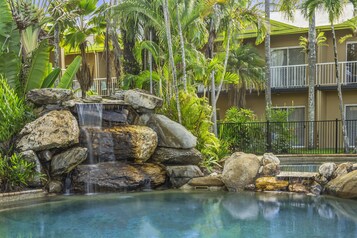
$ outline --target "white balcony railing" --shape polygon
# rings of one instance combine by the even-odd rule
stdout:
[[[316,69],[316,85],[323,86],[332,86],[337,85],[336,76],[336,71],[335,64],[330,62],[328,63],[321,63],[317,64]],[[357,61],[352,61],[348,62],[340,62],[338,63],[339,73],[339,78],[342,85],[346,85],[350,84],[357,83]]]
[[[272,88],[277,88],[281,89],[288,88],[307,87],[308,81],[308,64],[302,65],[277,66],[271,67],[271,76],[272,80],[271,85]],[[316,66],[316,80],[315,85],[322,86],[333,86],[337,85],[335,65],[334,62],[330,62],[326,63],[318,63]],[[338,62],[339,74],[339,78],[342,85],[349,85],[357,82],[357,61],[351,61],[347,62]]]
[[[307,82],[306,77],[307,79],[307,64],[302,65],[280,66],[275,66],[271,67],[271,87],[274,88],[288,88],[305,87]]]
[[[276,66],[271,67],[271,88],[280,89],[300,88],[308,86],[308,67],[307,63],[302,65]],[[328,63],[318,63],[316,66],[316,81],[315,85],[320,86],[336,86],[337,84],[335,72],[335,65],[333,61]],[[339,62],[338,66],[339,68],[339,77],[342,85],[348,85],[357,84],[357,61],[352,61],[350,62]],[[117,87],[117,80],[113,76],[108,89],[107,85],[106,78],[95,78],[91,90],[95,92],[99,95],[108,95],[109,92]],[[79,89],[79,83],[74,79],[73,86],[74,89]],[[80,90],[77,90],[77,95],[81,96]],[[203,86],[200,88],[203,93]]]

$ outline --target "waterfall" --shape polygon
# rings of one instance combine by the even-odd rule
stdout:
[[[77,109],[79,125],[84,135],[87,149],[88,149],[88,153],[87,162],[94,166],[98,161],[94,155],[93,142],[91,132],[91,130],[99,130],[102,128],[103,108],[103,104],[95,103],[89,104],[77,104]],[[92,183],[90,178],[85,185],[85,190],[86,194],[91,194],[95,193],[95,188]],[[100,147],[100,143],[98,146]]]

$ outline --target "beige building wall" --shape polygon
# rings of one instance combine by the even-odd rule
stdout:
[[[338,98],[337,91],[324,91],[326,92],[322,92],[322,101],[319,106],[321,109],[321,116],[322,120],[330,120],[341,119],[341,116],[339,108],[339,102]],[[352,90],[344,90],[343,93],[343,101],[345,106],[348,105],[357,105],[357,92]]]

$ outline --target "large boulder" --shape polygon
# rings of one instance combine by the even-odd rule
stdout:
[[[255,185],[257,190],[266,191],[275,191],[286,190],[289,184],[289,182],[284,180],[278,180],[274,177],[261,177],[257,179],[256,178]]]
[[[240,191],[244,190],[244,187],[254,182],[254,178],[255,178],[258,172],[260,165],[259,158],[255,155],[251,154],[247,154],[239,152],[236,152],[229,157],[225,162],[222,175],[222,179],[229,191]]]
[[[325,163],[320,166],[319,169],[319,174],[320,174],[327,179],[330,179],[332,176],[336,168],[337,167],[335,163],[328,162],[330,163]]]
[[[158,147],[155,151],[150,160],[151,161],[170,165],[198,165],[202,160],[202,154],[197,150],[193,148],[191,149],[178,149],[172,148]]]
[[[328,183],[325,188],[327,193],[328,193],[335,196],[345,198],[357,198],[357,170],[354,171],[340,176],[339,176]]]
[[[93,165],[79,165],[75,170],[72,179],[73,190],[76,192],[86,192],[86,187],[91,186],[95,187],[96,192],[110,192],[132,190],[154,188],[164,184],[166,180],[166,171],[162,166],[155,164],[148,163],[138,164],[131,164],[115,162],[103,162]]]
[[[52,111],[39,118],[32,122],[27,124],[22,130],[19,135],[20,139],[18,141],[16,146],[18,150],[22,151],[31,150],[35,151],[39,151],[56,148],[64,148],[79,143],[79,129],[77,121],[73,115],[69,111],[63,110],[61,111]]]
[[[163,99],[160,98],[153,95],[142,92],[135,90],[128,90],[123,93],[123,95],[124,101],[129,104],[135,109],[139,112],[143,113],[152,111],[156,108],[161,107],[163,103]]]
[[[80,164],[86,159],[87,155],[87,148],[77,147],[75,147],[56,155],[52,158],[51,163],[51,175],[54,177],[59,176],[65,174],[67,174],[73,170],[76,166]]]
[[[336,178],[337,177],[348,173],[352,171],[353,169],[353,164],[350,162],[345,162],[347,163],[342,163],[338,165],[332,176],[332,178]]]
[[[188,149],[196,147],[197,140],[196,137],[183,126],[176,122],[171,120],[163,115],[154,114],[148,115],[150,114],[143,114],[139,119],[139,124],[147,126],[151,128],[157,133],[158,137],[158,146],[163,147],[175,148],[182,149]]]
[[[29,91],[26,96],[27,100],[37,105],[59,104],[63,103],[62,102],[70,100],[74,98],[74,94],[73,94],[72,90],[63,89],[55,88],[46,88],[42,89],[34,89]]]
[[[157,134],[151,129],[149,127],[133,125],[128,125],[124,126],[117,126],[110,128],[106,128],[102,129],[98,128],[88,128],[82,129],[81,138],[81,145],[91,149],[92,154],[94,161],[90,161],[91,163],[101,161],[126,160],[134,160],[138,162],[144,162],[148,160],[154,152],[157,146],[158,141]]]
[[[210,175],[208,176],[192,178],[188,183],[191,186],[196,186],[194,187],[201,186],[205,186],[209,187],[210,186],[214,186],[218,187],[220,186],[224,186],[224,184],[222,181],[221,176],[214,175]]]
[[[27,181],[27,185],[30,187],[41,187],[42,185],[41,177],[42,171],[42,166],[40,162],[38,157],[34,151],[30,150],[29,150],[21,153],[20,154],[22,159],[26,160],[27,162],[32,163],[35,165],[33,169],[34,176],[29,180],[31,181]]]
[[[170,181],[173,187],[177,188],[180,187],[185,184],[193,178],[200,177],[204,176],[203,175],[202,171],[197,166],[193,165],[189,165],[185,166],[181,165],[182,166],[168,166],[166,167]]]

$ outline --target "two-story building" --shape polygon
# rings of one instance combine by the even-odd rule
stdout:
[[[300,36],[308,37],[308,22],[298,10],[293,21],[288,21],[281,12],[271,12],[271,80],[272,102],[273,108],[291,110],[288,120],[293,121],[308,121],[308,73],[307,54],[299,44],[299,40]],[[334,53],[333,48],[332,33],[326,12],[317,11],[316,16],[316,27],[318,32],[324,31],[327,40],[324,45],[317,46],[317,57],[315,91],[315,120],[331,120],[340,119],[339,102],[337,92],[337,83],[335,75]],[[343,91],[344,112],[347,120],[357,120],[357,37],[354,36],[343,42],[338,42],[338,59],[339,75]],[[264,118],[265,110],[265,96],[264,91],[258,92],[254,90],[250,90],[246,96],[246,107],[254,111],[260,118]],[[336,35],[338,40],[347,35],[353,33],[347,21],[353,17],[353,7],[349,4],[344,10],[343,15],[335,25]],[[234,105],[234,99],[237,95],[234,90],[228,90],[221,94],[218,104],[220,119],[223,119],[225,111]],[[347,130],[349,134],[350,141],[350,145],[354,145],[357,134],[357,129],[354,124],[347,124]],[[245,43],[254,44],[255,38],[255,33],[247,31],[243,36]],[[263,58],[265,52],[264,43],[256,46]],[[301,138],[301,147],[307,144],[305,140]],[[302,138],[306,136],[301,135]]]

